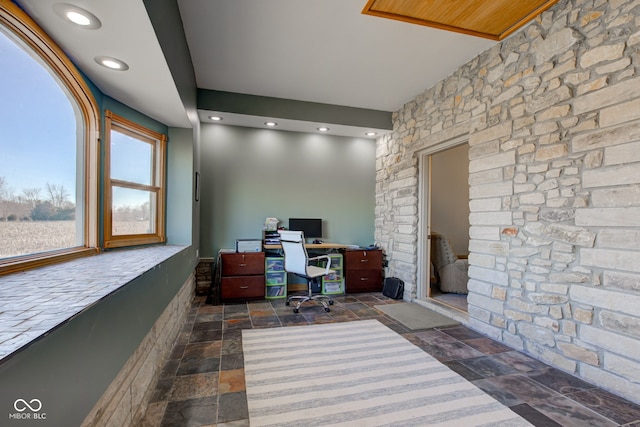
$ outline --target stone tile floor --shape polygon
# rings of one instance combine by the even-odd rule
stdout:
[[[461,325],[419,331],[411,330],[375,309],[374,305],[397,302],[376,293],[347,295],[336,297],[331,313],[325,313],[321,306],[303,305],[299,314],[293,314],[291,307],[286,307],[283,300],[261,301],[217,306],[205,305],[205,297],[195,297],[191,311],[157,384],[142,425],[147,427],[204,426],[249,426],[244,378],[241,329],[265,328],[367,319],[377,319],[478,386],[536,426],[615,426],[620,425],[640,427],[640,407],[630,402],[500,344]]]

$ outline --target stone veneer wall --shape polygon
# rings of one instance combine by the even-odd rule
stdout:
[[[196,280],[195,295],[208,295],[212,284],[213,277],[213,266],[215,261],[214,258],[200,258],[198,264],[196,268]]]
[[[382,243],[390,261],[387,275],[402,277],[407,287],[405,298],[416,298],[418,238],[418,159],[420,150],[460,136],[468,136],[470,161],[469,326],[546,362],[640,403],[640,78],[637,74],[640,63],[640,0],[562,0],[530,24],[465,65],[394,113],[394,131],[377,142],[376,240]]]
[[[193,299],[195,288],[195,275],[192,274],[188,279],[157,320],[142,342],[83,422],[82,426],[129,426],[138,425],[145,413],[159,375],[185,321]]]

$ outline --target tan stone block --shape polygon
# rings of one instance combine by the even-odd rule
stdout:
[[[576,226],[583,226],[587,227],[592,226],[640,227],[640,207],[630,207],[628,208],[595,208],[577,209],[575,213],[575,222]]]
[[[640,185],[632,185],[634,186],[629,186],[603,189],[593,190],[591,195],[592,205],[594,207],[618,207],[635,206],[640,205]]]
[[[536,161],[546,161],[559,158],[564,157],[568,154],[568,149],[567,144],[557,144],[539,148],[536,152]]]
[[[588,68],[601,62],[614,60],[622,57],[625,45],[623,42],[615,45],[609,45],[599,46],[584,53],[581,58],[580,63],[581,68]]]
[[[493,287],[491,295],[493,299],[494,298],[502,301],[506,301],[507,295],[507,291],[505,288],[499,287]]]
[[[562,54],[571,48],[578,40],[575,36],[571,28],[566,27],[556,32],[552,32],[546,39],[536,38],[533,43],[532,48],[536,55],[536,64],[540,65],[557,55]]]
[[[544,328],[549,329],[555,332],[559,332],[560,326],[558,320],[549,318],[547,317],[536,317],[535,316],[534,321],[535,324]]]
[[[603,76],[603,77],[596,79],[581,85],[577,89],[577,94],[580,95],[600,89],[606,86],[608,81],[608,76]]]
[[[547,122],[541,123],[536,123],[532,128],[532,135],[548,135],[558,130],[558,124],[554,121]],[[541,140],[541,143],[545,143],[547,141]]]
[[[589,79],[590,73],[587,71],[579,71],[581,72],[576,72],[568,74],[565,78],[565,82],[574,85],[578,85]]]
[[[622,82],[575,98],[573,104],[573,110],[574,114],[581,114],[590,111],[601,109],[606,107],[640,97],[640,78],[635,78],[626,80]]]
[[[580,20],[580,25],[583,27],[602,16],[604,12],[600,11],[592,11],[582,16]]]
[[[518,197],[519,201],[521,205],[540,205],[545,203],[545,198],[544,194],[540,193],[532,193],[528,194],[523,194]]]
[[[539,121],[543,121],[551,119],[555,119],[566,116],[570,110],[570,105],[561,105],[559,106],[554,106],[540,112],[536,114],[535,118]]]
[[[640,274],[622,273],[623,272],[606,271],[603,275],[603,283],[606,288],[616,289],[624,291],[640,292]]]
[[[605,360],[604,367],[610,371],[625,378],[632,380],[636,384],[640,384],[640,360],[637,355],[627,353],[621,356],[610,353],[605,353]]]
[[[511,100],[523,92],[524,89],[520,86],[513,86],[508,89],[499,95],[491,102],[491,106],[500,106],[501,104]]]
[[[635,316],[631,316],[613,312],[606,311],[602,311],[599,316],[600,322],[604,328],[620,333],[635,337],[640,339],[640,318]]]
[[[568,297],[565,295],[546,293],[530,293],[528,296],[529,299],[536,304],[549,305],[563,304],[568,301]]]
[[[605,166],[628,163],[636,162],[640,161],[640,142],[631,142],[633,143],[623,144],[605,148],[604,155],[605,160],[604,164]]]
[[[586,324],[593,324],[593,308],[587,309],[578,307],[574,307],[573,312],[573,319],[579,322]]]
[[[577,327],[576,323],[569,321],[562,321],[561,324],[561,330],[562,334],[567,335],[565,336],[576,337],[577,335]]]
[[[627,43],[628,46],[632,46],[636,44],[640,43],[640,31],[634,33],[628,38]]]
[[[515,194],[526,193],[534,191],[536,189],[536,185],[532,183],[526,183],[522,184],[514,184],[513,189],[513,193]]]
[[[502,315],[503,308],[504,302],[489,297],[474,293],[469,293],[468,298],[468,304],[473,306],[480,307],[494,314]]]
[[[640,306],[640,296],[636,295],[613,291],[607,288],[591,286],[585,286],[576,284],[570,287],[569,293],[572,300],[578,303],[601,308],[611,311],[637,316],[637,307]],[[584,265],[587,262],[583,261]],[[640,341],[637,343],[640,345]]]
[[[549,310],[549,314],[553,319],[558,320],[562,319],[563,315],[561,306],[556,305],[552,306],[551,306]]]
[[[598,366],[600,361],[598,354],[596,351],[579,346],[571,343],[567,343],[559,342],[557,345],[564,355],[568,357],[591,365]]]
[[[478,212],[501,211],[502,201],[500,198],[490,198],[488,199],[477,199],[471,200],[469,204],[471,212]]]
[[[556,105],[560,104],[565,101],[571,98],[572,96],[570,89],[566,86],[560,86],[560,87],[550,92],[548,92],[540,96],[533,98],[527,105],[527,111],[531,113],[535,113],[549,108]]]
[[[601,66],[596,68],[596,74],[606,75],[604,77],[605,78],[609,77],[607,75],[615,73],[628,67],[631,63],[631,58],[623,58],[619,60],[612,63]]]
[[[469,141],[469,145],[472,146],[482,143],[501,138],[510,135],[512,131],[512,122],[506,122],[471,134]]]
[[[602,149],[597,151],[592,151],[588,153],[585,157],[584,162],[584,168],[590,169],[597,168],[601,166],[603,158],[603,153]]]
[[[640,120],[640,97],[627,102],[611,106],[600,111],[600,126],[604,128],[606,127],[615,125],[634,120]]]
[[[518,311],[505,309],[504,314],[507,318],[511,320],[518,321],[532,322],[532,317],[530,314],[522,313]]]
[[[640,164],[638,163],[606,168],[588,169],[583,172],[583,179],[582,184],[584,188],[604,187],[636,184],[640,184]]]
[[[579,134],[583,132],[590,131],[594,130],[599,128],[599,125],[595,118],[590,118],[585,119],[581,119],[573,128],[569,129],[569,133],[574,134]]]
[[[513,195],[514,191],[512,182],[507,181],[505,182],[495,183],[491,183],[479,185],[473,185],[470,187],[469,194],[471,199],[492,197],[507,196]]]
[[[474,159],[491,155],[497,155],[500,151],[500,146],[498,141],[494,140],[487,143],[477,145],[469,148],[469,159]]]
[[[491,321],[491,325],[495,326],[499,328],[504,329],[506,326],[506,320],[504,317],[493,314]]]
[[[471,226],[469,230],[469,234],[471,239],[498,241],[500,240],[500,227],[494,226],[496,227],[476,226]]]
[[[550,329],[540,326],[527,323],[522,323],[517,326],[518,334],[529,340],[547,347],[554,347],[555,345],[554,332]]]

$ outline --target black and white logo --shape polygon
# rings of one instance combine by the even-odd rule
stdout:
[[[14,402],[13,407],[16,412],[9,414],[9,420],[46,420],[46,413],[42,412],[43,406],[42,401],[36,398],[30,399],[17,398]]]

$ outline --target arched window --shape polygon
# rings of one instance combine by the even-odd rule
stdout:
[[[98,114],[95,101],[83,79],[66,56],[32,20],[11,2],[1,0],[0,6],[0,116],[0,273],[14,271],[97,252],[97,198]]]

